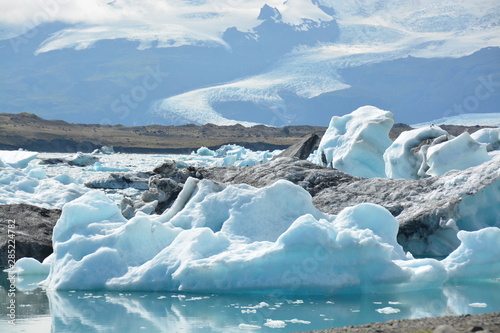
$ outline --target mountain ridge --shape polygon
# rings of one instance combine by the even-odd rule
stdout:
[[[211,124],[199,125],[191,124],[176,126],[153,125],[128,127],[121,125],[80,124],[69,123],[62,120],[48,120],[31,113],[12,114],[8,113],[0,113],[0,149],[11,150],[24,149],[42,152],[90,152],[103,146],[113,146],[116,152],[139,153],[190,153],[203,146],[214,149],[226,144],[237,144],[253,150],[267,150],[284,149],[300,141],[305,137],[311,134],[316,134],[321,138],[327,128],[320,126],[300,125],[280,127],[273,127],[262,125],[246,127],[239,124],[226,126],[222,126]],[[465,131],[472,133],[487,126],[467,126],[445,125],[446,130],[453,135],[458,135]],[[393,141],[401,132],[413,129],[408,125],[396,122],[388,134]]]

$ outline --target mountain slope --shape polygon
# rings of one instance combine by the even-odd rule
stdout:
[[[150,1],[118,0],[108,3],[78,0],[60,3],[51,11],[32,0],[25,0],[33,5],[10,4],[0,15],[0,86],[0,111],[9,113],[32,112],[47,118],[82,123],[141,125],[156,123],[167,125],[216,123],[221,125],[261,123],[276,126],[305,123],[315,125],[325,124],[332,115],[342,115],[368,103],[395,112],[397,121],[411,123],[422,122],[459,113],[498,112],[500,85],[500,6],[493,0],[433,2],[426,0],[404,2],[373,0],[342,2],[326,0],[253,1]],[[481,100],[475,96],[478,89],[483,91]],[[460,112],[454,105],[463,105]]]

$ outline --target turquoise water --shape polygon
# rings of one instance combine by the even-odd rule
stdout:
[[[8,323],[8,284],[6,274],[2,274],[0,321],[0,332],[188,332],[298,332],[399,319],[471,313],[500,312],[500,280],[460,284],[449,284],[440,289],[396,294],[369,294],[318,296],[299,296],[192,294],[141,292],[59,292],[45,291],[39,288],[30,291],[37,279],[19,281],[16,296],[16,326]]]

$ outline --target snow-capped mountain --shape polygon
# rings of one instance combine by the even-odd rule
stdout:
[[[466,113],[497,113],[500,100],[500,6],[494,0],[465,1],[446,1],[414,0],[405,2],[373,0],[334,1],[330,0],[246,1],[241,0],[171,1],[149,1],[116,0],[111,2],[53,0],[52,5],[26,0],[15,4],[0,5],[0,55],[2,64],[0,109],[4,112],[31,112],[47,118],[56,118],[74,122],[131,125],[204,123],[252,125],[258,123],[279,126],[294,124],[325,125],[333,115],[342,115],[364,105],[374,105],[393,112],[398,122],[416,123]]]

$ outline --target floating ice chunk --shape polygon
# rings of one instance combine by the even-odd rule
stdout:
[[[50,262],[41,263],[37,260],[33,258],[29,257],[24,257],[17,260],[15,265],[13,269],[9,270],[9,273],[14,273],[19,276],[34,275],[48,275],[50,271]]]
[[[286,323],[283,321],[282,320],[278,320],[266,319],[266,323],[262,324],[265,326],[272,328],[282,328],[286,327]]]
[[[246,324],[239,324],[238,328],[242,330],[252,330],[261,329],[261,326]]]
[[[84,154],[79,152],[66,158],[65,160],[69,165],[80,166],[87,166],[92,165],[100,160],[94,156],[90,154]]]
[[[421,128],[403,132],[398,137],[383,154],[383,156],[385,163],[385,170],[387,177],[397,179],[419,179],[418,172],[422,165],[422,163],[427,163],[423,158],[424,155],[413,152],[414,149],[427,140],[436,138],[447,134],[447,132],[438,127],[430,126]]]
[[[3,163],[12,167],[17,168],[23,169],[27,167],[30,161],[34,160],[37,156],[39,152],[34,152],[21,150],[13,151],[4,150],[0,150],[0,159]]]
[[[126,172],[131,171],[131,169],[124,167],[118,167],[110,165],[102,164],[100,162],[96,162],[88,168],[92,171],[105,172]]]
[[[285,320],[285,322],[287,322],[295,324],[311,324],[311,322],[309,321],[302,320],[295,318],[290,320]]]
[[[216,152],[215,156],[218,157],[232,156],[236,156],[237,159],[241,159],[243,156],[247,154],[247,149],[241,146],[233,144],[228,144],[230,145],[224,145],[217,149]]]
[[[58,181],[64,185],[68,185],[72,183],[77,183],[75,179],[70,176],[66,174],[61,174],[59,175],[54,177],[53,179]]]
[[[206,147],[202,147],[198,149],[196,153],[199,156],[215,156],[216,154],[216,152]]]
[[[500,149],[500,128],[483,128],[471,134],[471,137],[475,140],[480,143],[486,144],[487,146],[487,151],[491,151]]]
[[[470,303],[469,306],[472,307],[483,308],[488,306],[487,303]]]
[[[46,170],[42,168],[34,168],[30,170],[29,169],[28,175],[27,173],[28,177],[39,179],[45,179],[46,177]]]
[[[429,166],[429,170],[425,173],[431,176],[435,176],[442,175],[451,170],[463,170],[483,163],[491,159],[486,150],[486,145],[478,143],[466,131],[459,136],[451,140],[430,147],[427,151],[427,163]]]
[[[231,144],[229,145],[224,145],[215,151],[215,156],[217,159],[214,166],[252,166],[259,163],[265,163],[269,161],[273,156],[278,155],[280,151],[276,150],[272,152],[266,151],[253,151],[237,145]]]
[[[391,112],[385,111],[372,106],[364,106],[347,115],[340,117],[334,116],[331,120],[329,126],[322,139],[319,145],[318,151],[314,162],[319,165],[330,166],[353,175],[367,178],[380,177],[385,177],[385,166],[383,158],[384,151],[392,144],[388,134],[394,123],[394,117]]]
[[[488,227],[474,232],[460,231],[457,235],[461,242],[460,246],[442,261],[446,268],[450,279],[473,279],[478,278],[483,279],[500,277],[500,247],[497,245],[500,244],[500,228],[492,227]]]
[[[252,306],[243,306],[240,308],[253,309],[259,309],[264,307],[268,307],[270,306],[268,303],[264,302],[260,302],[259,304]]]
[[[383,314],[395,314],[400,312],[402,310],[395,308],[390,307],[386,307],[384,308],[376,309],[377,312]]]
[[[111,146],[102,146],[100,150],[102,153],[103,154],[109,155],[110,154],[114,154],[115,152],[113,147]]]

